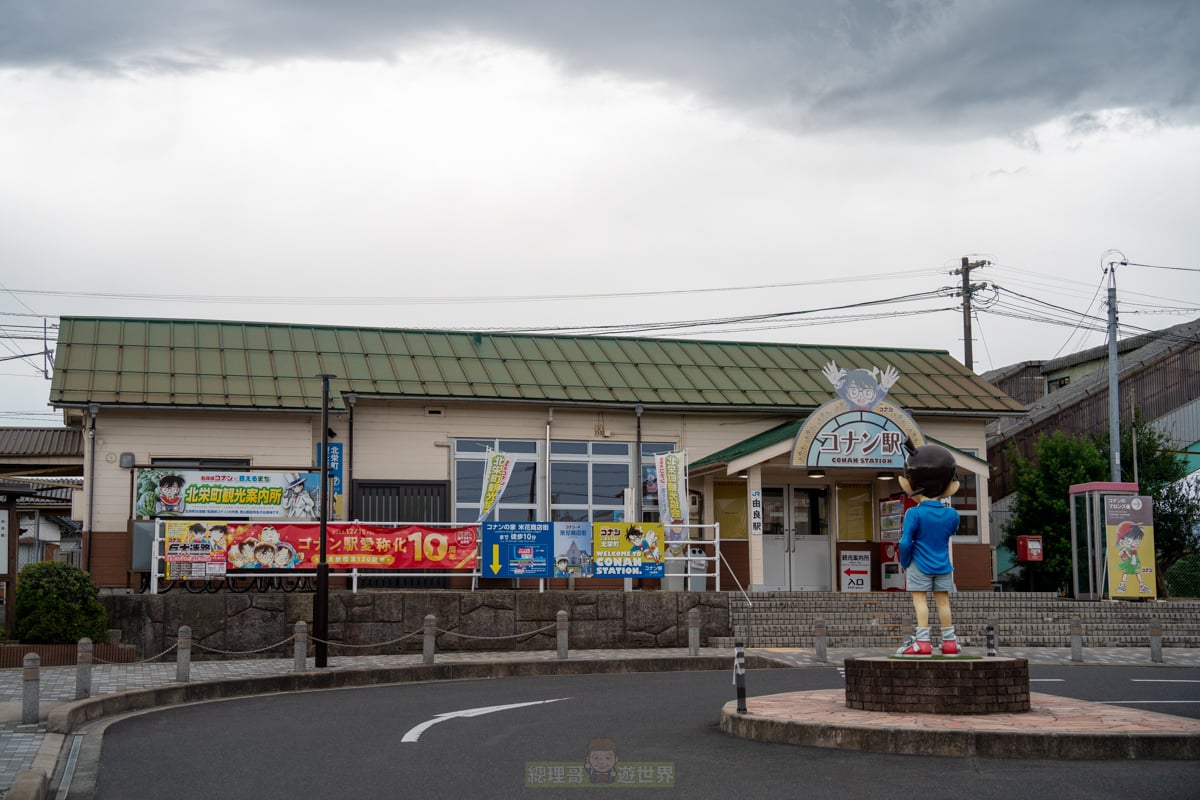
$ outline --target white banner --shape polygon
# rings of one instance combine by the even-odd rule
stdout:
[[[481,509],[478,521],[483,521],[493,509],[503,494],[512,474],[513,460],[501,452],[488,448],[486,452],[481,500]]]
[[[655,456],[656,464],[659,516],[664,526],[664,536],[667,546],[687,540],[688,504],[687,481],[687,458],[686,451],[679,451]]]

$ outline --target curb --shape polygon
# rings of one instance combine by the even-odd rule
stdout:
[[[37,767],[19,772],[5,800],[46,800],[49,794],[50,775],[55,769],[68,735],[87,723],[128,712],[183,704],[257,695],[433,681],[557,675],[607,674],[683,671],[725,671],[730,669],[730,657],[701,655],[617,660],[607,659],[465,662],[387,667],[362,667],[224,679],[133,690],[64,703],[51,710],[47,718],[47,739],[38,755],[39,762],[49,758],[48,770]],[[748,666],[757,669],[788,668],[785,664],[760,656],[747,656]]]
[[[991,731],[974,729],[935,730],[795,720],[752,713],[737,714],[737,701],[730,701],[722,707],[720,729],[729,735],[759,741],[802,746],[891,754],[959,757],[1063,759],[1068,760],[1200,760],[1200,733],[1103,733],[1058,731],[1036,732]]]

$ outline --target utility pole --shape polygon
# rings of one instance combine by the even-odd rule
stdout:
[[[977,290],[986,288],[986,284],[971,284],[970,279],[971,270],[990,265],[987,260],[972,262],[965,255],[961,260],[961,268],[950,273],[962,276],[962,287],[960,294],[963,299],[964,358],[964,364],[968,369],[973,371],[973,357],[971,315],[971,300],[973,293]]]
[[[1117,301],[1116,299],[1115,269],[1118,262],[1109,262],[1108,315],[1108,343],[1109,377],[1108,381],[1110,456],[1110,477],[1113,482],[1121,482],[1120,432],[1118,380]]]

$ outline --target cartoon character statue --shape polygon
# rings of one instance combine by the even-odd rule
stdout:
[[[839,367],[832,360],[822,368],[822,373],[834,388],[839,397],[846,401],[852,410],[871,410],[885,397],[888,391],[899,379],[899,373],[892,365],[881,371],[877,368],[847,370]]]
[[[159,480],[157,498],[155,505],[155,516],[173,516],[182,514],[187,509],[183,493],[184,480],[181,476],[173,474],[166,474]]]
[[[1127,578],[1131,575],[1135,576],[1139,584],[1140,592],[1144,594],[1151,594],[1152,590],[1145,582],[1141,574],[1141,564],[1138,554],[1138,548],[1144,537],[1144,532],[1138,524],[1130,521],[1125,521],[1118,527],[1116,544],[1117,556],[1117,568],[1121,575],[1121,579],[1115,592],[1121,593],[1125,592]]]
[[[916,615],[915,634],[896,653],[905,656],[932,656],[927,592],[933,591],[941,627],[941,653],[947,657],[961,654],[952,620],[949,593],[954,590],[953,567],[950,558],[950,542],[960,526],[958,512],[938,501],[956,493],[961,487],[955,473],[954,456],[942,446],[928,444],[917,447],[908,439],[904,446],[908,452],[904,473],[898,480],[905,492],[919,503],[905,512],[899,546],[900,565],[905,568],[906,586],[911,595]]]

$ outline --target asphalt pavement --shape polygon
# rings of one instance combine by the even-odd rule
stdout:
[[[340,685],[367,685],[384,682],[493,675],[652,671],[688,669],[733,669],[734,653],[731,649],[701,648],[695,656],[680,648],[570,651],[565,661],[553,651],[455,652],[437,653],[434,666],[424,665],[422,654],[329,657],[328,666],[318,670],[310,656],[299,674],[292,658],[192,660],[186,686],[179,681],[176,663],[145,662],[130,664],[95,664],[92,669],[90,699],[77,701],[77,667],[42,667],[37,676],[37,723],[22,723],[31,701],[26,699],[27,676],[22,668],[0,670],[0,797],[21,800],[41,794],[66,754],[68,735],[87,720],[139,708],[220,697]],[[1031,665],[1068,665],[1200,666],[1200,649],[1163,648],[1161,662],[1152,662],[1149,648],[1084,649],[1075,662],[1071,648],[1025,648],[1001,651],[1000,656],[1027,659]],[[812,649],[752,648],[745,651],[753,666],[824,667],[841,664],[847,658],[884,655],[879,650],[830,648],[822,661]],[[1040,720],[1048,734],[1082,724],[1074,716],[1081,715],[1094,721],[1095,705],[1075,700]],[[809,702],[790,707],[781,695],[763,701],[775,703],[770,712],[794,720],[796,715],[817,713]],[[933,715],[922,715],[901,724],[936,731],[947,722]],[[870,724],[888,729],[902,725],[888,714],[876,714]],[[825,700],[824,713],[835,717],[846,710],[834,698]],[[766,710],[756,697],[752,714]],[[1046,695],[1035,695],[1043,706],[1052,701]],[[1194,735],[1200,739],[1200,722],[1187,721],[1196,727]],[[817,717],[816,725],[829,722]]]

